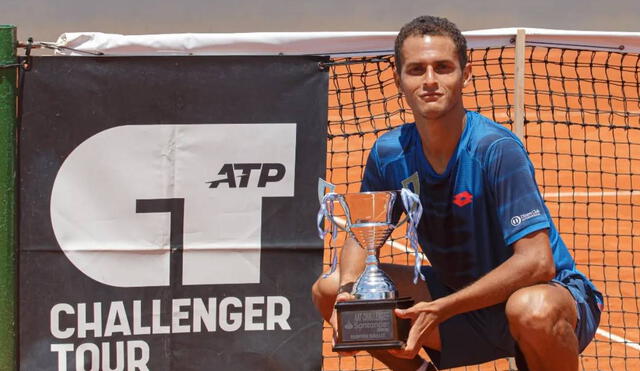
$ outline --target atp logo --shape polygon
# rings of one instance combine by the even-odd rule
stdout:
[[[253,170],[260,170],[257,187],[262,188],[266,187],[268,182],[277,182],[283,179],[286,172],[286,168],[283,164],[277,163],[267,163],[263,164],[259,163],[240,163],[236,164],[224,164],[218,173],[218,175],[224,175],[224,177],[218,180],[207,182],[210,184],[209,188],[217,188],[221,184],[226,183],[229,188],[248,188],[250,177]],[[239,170],[241,171],[240,175],[236,175],[235,170]],[[240,183],[236,182],[236,177],[239,177]]]
[[[292,197],[294,193],[296,124],[214,124],[186,125],[132,125],[115,127],[96,134],[79,145],[66,159],[59,170],[52,189],[50,215],[56,240],[69,261],[86,275],[104,284],[119,287],[135,287],[179,285],[247,284],[260,282],[261,222],[263,197]],[[220,179],[211,180],[211,168],[219,170]]]

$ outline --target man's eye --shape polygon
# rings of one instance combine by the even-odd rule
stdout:
[[[451,71],[451,66],[450,66],[446,64],[440,64],[436,66],[436,71],[440,73],[446,73],[450,71]]]

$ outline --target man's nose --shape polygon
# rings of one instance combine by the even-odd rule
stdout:
[[[424,75],[423,84],[425,88],[433,89],[435,87],[437,88],[438,83],[433,68],[429,66],[426,70]]]

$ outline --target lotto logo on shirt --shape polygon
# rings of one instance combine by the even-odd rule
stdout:
[[[453,199],[453,203],[457,205],[458,207],[462,207],[471,203],[472,203],[473,199],[473,195],[467,191],[466,191],[456,194]]]
[[[514,227],[519,225],[523,222],[534,217],[541,215],[541,213],[539,209],[535,209],[527,213],[512,217],[511,219],[511,223]]]

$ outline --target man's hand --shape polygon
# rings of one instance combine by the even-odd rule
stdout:
[[[444,313],[441,303],[438,300],[430,302],[420,302],[407,309],[395,309],[395,313],[397,317],[405,319],[411,319],[412,325],[408,336],[406,346],[402,349],[394,349],[388,351],[393,355],[400,358],[412,359],[417,356],[426,339],[433,330],[442,322],[446,319]]]
[[[333,346],[337,340],[338,323],[337,318],[337,312],[334,306],[334,308],[329,322],[333,329]],[[337,295],[336,299],[336,303],[340,302],[351,301],[355,299],[355,298],[351,293],[347,292],[342,292]],[[341,351],[337,353],[342,356],[350,356],[355,355],[358,351]]]

